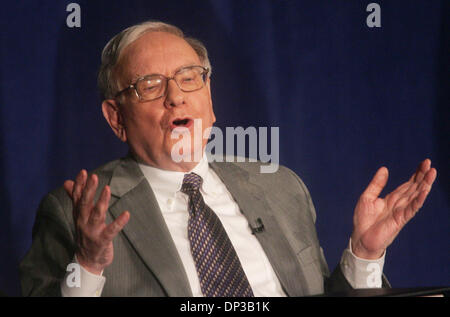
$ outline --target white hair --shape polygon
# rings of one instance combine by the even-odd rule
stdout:
[[[181,29],[173,25],[157,21],[147,21],[142,23],[128,27],[115,36],[107,43],[102,52],[101,61],[98,77],[98,86],[104,99],[110,99],[114,98],[118,91],[118,84],[113,72],[123,49],[139,38],[144,34],[150,32],[166,32],[177,36],[183,39],[192,47],[199,57],[200,61],[204,66],[209,68],[209,77],[211,74],[212,70],[206,47],[199,40],[185,36]]]

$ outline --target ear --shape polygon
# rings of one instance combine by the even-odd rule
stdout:
[[[102,107],[102,111],[105,118],[111,128],[116,136],[123,142],[127,141],[126,131],[125,127],[123,123],[123,119],[122,115],[120,111],[119,104],[113,99],[103,100]]]
[[[216,122],[216,118],[214,113],[212,99],[211,94],[211,90],[210,86],[211,80],[209,76],[207,79],[206,85],[208,93],[209,101],[211,106],[212,118],[212,123],[214,123]]]

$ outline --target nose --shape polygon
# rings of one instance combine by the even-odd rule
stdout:
[[[178,86],[175,81],[175,80],[170,79],[167,84],[167,88],[166,95],[164,103],[166,107],[176,107],[184,104],[185,102],[184,98],[185,98],[184,94]]]

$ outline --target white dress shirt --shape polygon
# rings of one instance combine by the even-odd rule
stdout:
[[[234,247],[254,293],[255,297],[269,297],[286,296],[276,275],[264,251],[256,238],[251,232],[248,222],[240,211],[239,207],[221,180],[209,166],[206,154],[192,171],[204,178],[200,190],[206,204],[217,214]],[[163,170],[143,164],[138,164],[154,192],[155,196],[186,272],[193,295],[198,297],[203,296],[193,257],[191,253],[187,232],[188,216],[188,196],[180,191],[185,173]],[[385,254],[378,260],[366,260],[358,258],[351,252],[351,242],[343,254],[340,263],[343,274],[352,287],[357,288],[381,287],[381,276],[383,268]],[[105,281],[105,277],[92,274],[81,267],[81,287],[69,287],[65,278],[61,284],[62,296],[100,296]]]

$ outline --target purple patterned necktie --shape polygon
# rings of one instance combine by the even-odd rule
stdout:
[[[188,232],[188,236],[190,243],[191,250],[195,263],[200,282],[202,293],[208,297],[253,297],[253,293],[247,278],[244,272],[238,257],[224,228],[216,214],[205,203],[199,190],[203,180],[200,176],[194,173],[185,174],[181,191],[189,196],[188,211],[189,209]]]

